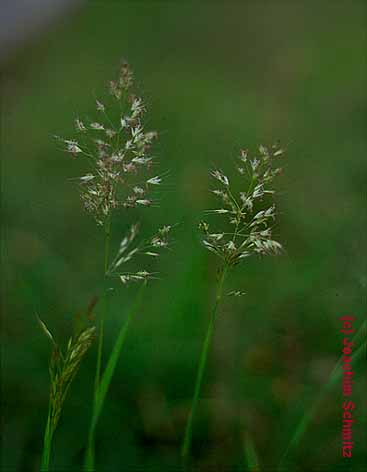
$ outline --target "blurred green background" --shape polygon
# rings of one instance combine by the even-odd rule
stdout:
[[[2,70],[2,287],[3,291],[2,352],[2,470],[38,470],[48,403],[48,361],[51,348],[34,317],[37,311],[61,343],[71,334],[73,316],[83,311],[100,288],[103,259],[103,234],[81,207],[78,190],[69,179],[81,174],[84,166],[59,150],[51,135],[72,136],[74,116],[93,113],[95,99],[115,72],[121,57],[130,61],[149,108],[149,126],[160,131],[159,158],[161,168],[170,171],[159,208],[141,211],[138,217],[147,230],[163,223],[178,224],[172,249],[160,262],[160,279],[150,284],[144,308],[133,321],[98,429],[97,454],[98,470],[174,470],[179,467],[179,449],[190,404],[198,359],[205,331],[216,278],[217,260],[202,248],[195,228],[204,210],[212,205],[208,171],[215,163],[230,175],[240,146],[256,150],[256,145],[280,139],[288,148],[284,175],[280,181],[278,238],[287,249],[282,257],[251,258],[233,273],[226,286],[245,290],[248,295],[239,299],[227,298],[220,311],[194,430],[193,461],[198,470],[246,470],[245,437],[248,433],[256,445],[262,470],[275,470],[304,412],[310,409],[342,352],[338,316],[353,313],[360,328],[366,313],[366,95],[366,2],[351,1],[252,1],[244,2],[93,2],[64,18],[8,60]],[[355,365],[355,447],[352,461],[341,459],[341,388],[339,384],[321,401],[299,446],[290,453],[287,470],[366,470],[366,389],[365,362]],[[90,416],[96,351],[95,345],[88,355],[70,391],[56,436],[52,463],[55,470],[78,470],[82,462]],[[113,296],[105,346],[107,354],[134,296],[136,287],[118,289]],[[115,248],[133,217],[120,212],[112,231]]]

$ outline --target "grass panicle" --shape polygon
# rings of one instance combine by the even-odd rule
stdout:
[[[104,225],[114,209],[121,208],[127,209],[151,206],[154,201],[154,191],[162,182],[162,177],[153,173],[154,161],[151,151],[152,146],[158,135],[156,131],[145,130],[144,123],[146,108],[143,99],[136,95],[132,69],[125,61],[121,66],[116,80],[109,82],[109,93],[103,101],[96,100],[96,120],[82,120],[78,117],[75,121],[76,138],[70,139],[56,138],[62,143],[63,149],[75,158],[85,158],[88,162],[88,172],[77,179],[79,183],[82,201],[86,211],[93,215],[99,225]]]
[[[210,224],[206,221],[202,221],[199,226],[203,234],[203,243],[207,249],[217,255],[222,261],[225,266],[232,267],[242,262],[247,258],[255,254],[263,255],[272,254],[278,254],[282,248],[281,244],[272,238],[273,229],[276,216],[276,206],[274,202],[275,190],[272,185],[275,178],[282,170],[278,165],[279,158],[283,156],[284,150],[277,144],[270,147],[260,146],[257,157],[250,158],[248,150],[241,150],[237,170],[240,176],[235,185],[221,170],[212,170],[211,175],[219,186],[211,191],[220,202],[220,208],[208,210],[206,214],[223,219],[216,226],[220,227],[213,231]]]

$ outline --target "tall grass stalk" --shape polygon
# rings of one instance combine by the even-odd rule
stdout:
[[[128,233],[122,239],[115,257],[110,259],[110,249],[112,217],[120,208],[130,212],[134,209],[151,207],[156,204],[156,192],[163,180],[162,176],[153,173],[155,160],[151,153],[151,148],[158,135],[156,131],[146,131],[144,126],[146,107],[142,98],[137,96],[135,92],[133,72],[128,64],[124,62],[120,66],[117,78],[109,82],[109,95],[103,98],[103,102],[96,100],[97,117],[95,121],[75,119],[75,129],[78,135],[77,139],[56,138],[62,143],[65,150],[75,159],[84,158],[89,166],[89,172],[76,179],[79,183],[82,202],[86,211],[92,215],[98,225],[104,229],[103,297],[103,308],[99,321],[99,334],[91,421],[84,465],[87,470],[94,470],[95,444],[96,427],[127,331],[134,310],[128,317],[127,323],[121,329],[104,370],[103,366],[104,328],[109,309],[109,295],[111,279],[119,280],[124,286],[130,283],[141,283],[144,287],[149,279],[155,278],[154,273],[143,268],[126,271],[129,263],[140,255],[151,261],[158,258],[160,250],[168,246],[168,235],[172,227],[164,226],[148,239],[137,243],[136,239],[139,232],[139,224],[133,224]],[[136,305],[141,300],[140,290]]]
[[[99,387],[100,387],[102,361],[104,338],[104,326],[105,320],[108,316],[109,306],[109,297],[107,279],[109,264],[109,253],[111,233],[111,215],[109,215],[105,223],[104,264],[103,263],[104,273],[104,279],[103,310],[99,320],[98,344],[95,379],[93,403],[93,413],[97,407]],[[86,459],[86,470],[94,470],[95,444],[95,437],[94,439],[96,423],[92,428],[93,418],[92,420],[88,440]]]
[[[240,150],[239,163],[236,167],[239,177],[240,188],[235,188],[235,183],[217,168],[210,173],[219,188],[211,191],[219,200],[219,208],[207,211],[208,215],[214,216],[220,220],[216,222],[216,229],[212,231],[211,226],[207,221],[202,221],[199,226],[203,234],[203,245],[220,259],[222,267],[218,282],[215,302],[211,314],[201,353],[190,412],[188,418],[181,450],[181,456],[185,465],[190,454],[193,432],[193,424],[198,404],[211,341],[219,305],[222,299],[224,283],[229,270],[238,265],[252,255],[261,255],[278,254],[282,248],[281,244],[272,238],[276,209],[273,199],[275,192],[272,185],[274,178],[281,173],[281,168],[276,167],[277,160],[285,153],[277,144],[270,147],[258,146],[258,157],[250,157],[248,150]],[[246,294],[240,290],[234,290],[227,295],[240,296]]]
[[[104,300],[104,308],[101,316],[99,322],[99,330],[97,358],[96,368],[95,383],[95,387],[94,392],[96,396],[100,380],[103,350],[104,336],[104,322],[108,315],[109,306],[109,302],[107,280],[106,280],[108,271],[109,263],[109,254],[111,231],[111,216],[109,216],[105,224],[105,239],[104,262],[104,292],[103,296]]]
[[[184,438],[181,451],[181,455],[185,463],[190,451],[192,441],[193,423],[199,401],[203,378],[207,362],[210,343],[211,341],[214,329],[215,321],[220,303],[222,299],[223,289],[224,284],[227,272],[227,267],[223,267],[218,281],[216,297],[212,310],[206,334],[202,348],[197,374],[194,392],[190,411],[186,426]]]

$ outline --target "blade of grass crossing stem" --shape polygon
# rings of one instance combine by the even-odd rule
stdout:
[[[246,471],[247,470],[250,472],[260,472],[260,464],[257,452],[256,447],[249,433],[245,433],[244,444],[244,453],[247,467]]]
[[[130,323],[132,319],[141,306],[144,291],[147,283],[143,283],[136,296],[135,302],[131,308],[127,318],[120,330],[115,343],[100,381],[99,387],[96,394],[92,419],[89,432],[88,443],[88,447],[85,465],[85,470],[94,470],[94,438],[97,425],[112,378],[117,365]]]
[[[181,455],[184,466],[185,466],[190,454],[193,430],[193,422],[199,401],[202,383],[207,361],[210,343],[214,329],[214,325],[219,305],[222,299],[223,287],[227,272],[227,267],[223,267],[221,275],[218,284],[215,303],[212,310],[206,335],[204,341],[200,357],[195,386],[190,413],[187,421],[184,438],[181,450]]]
[[[146,285],[146,283],[143,283],[138,292],[135,302],[128,315],[126,322],[121,328],[110,356],[108,360],[107,365],[103,373],[97,395],[97,406],[95,414],[97,422],[110,384],[126,337],[130,322],[140,307]]]
[[[305,433],[312,419],[314,414],[327,393],[333,388],[335,384],[339,381],[343,374],[342,364],[343,360],[343,356],[341,355],[329,377],[329,380],[324,385],[314,402],[301,418],[297,425],[293,436],[279,463],[278,470],[283,469],[286,465],[286,459],[290,452],[297,447],[301,439]],[[367,321],[364,321],[352,340],[354,347],[361,338],[362,342],[352,355],[352,364],[358,362],[365,352],[366,346],[366,337]]]

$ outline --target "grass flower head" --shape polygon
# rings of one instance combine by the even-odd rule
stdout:
[[[219,188],[215,188],[212,192],[220,202],[220,208],[209,210],[208,214],[220,215],[225,220],[221,222],[221,231],[213,231],[207,221],[202,221],[199,226],[203,234],[203,243],[207,249],[220,257],[227,266],[232,266],[236,265],[246,258],[254,254],[266,255],[279,253],[282,248],[281,244],[272,238],[272,234],[276,216],[276,207],[273,200],[276,193],[273,187],[273,181],[276,176],[281,173],[281,169],[278,165],[278,159],[285,153],[277,144],[270,147],[260,146],[258,157],[250,158],[248,151],[241,150],[237,169],[241,189],[236,192],[232,183],[226,175],[220,170],[211,171],[211,175],[219,184]]]
[[[65,150],[75,158],[83,157],[89,160],[91,171],[79,179],[82,200],[85,209],[94,216],[98,224],[103,225],[113,209],[121,207],[126,208],[133,208],[139,206],[150,206],[153,202],[152,189],[162,183],[162,177],[152,174],[154,159],[151,153],[151,148],[158,135],[156,131],[145,130],[144,123],[146,108],[142,98],[135,94],[133,73],[128,63],[123,63],[116,80],[110,82],[109,89],[110,100],[106,99],[106,103],[96,100],[96,110],[97,116],[94,121],[75,119],[75,128],[79,138],[73,140],[61,139]]]

